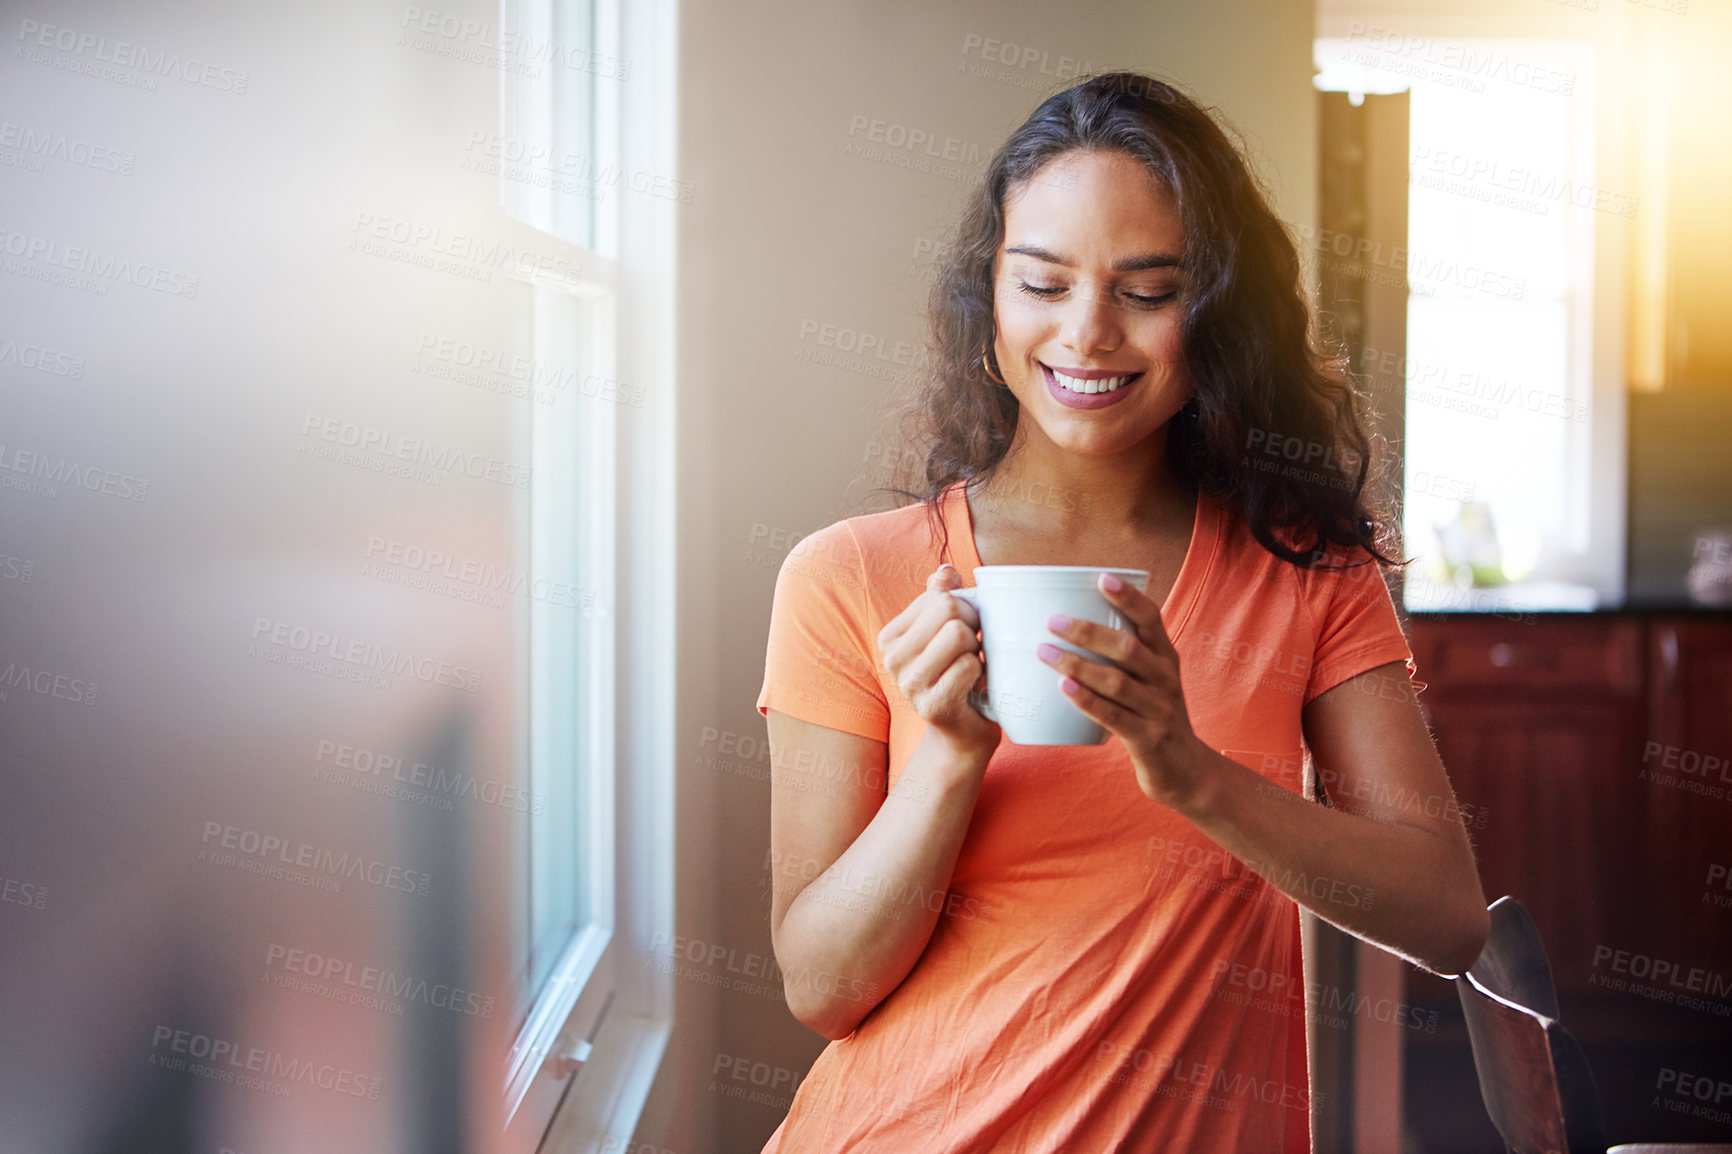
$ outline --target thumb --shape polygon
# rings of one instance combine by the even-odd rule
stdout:
[[[947,591],[953,588],[960,587],[963,583],[959,571],[949,563],[943,563],[929,576],[926,586],[928,591]]]

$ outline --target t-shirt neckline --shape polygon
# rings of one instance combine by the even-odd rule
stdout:
[[[1219,540],[1219,509],[1198,487],[1191,537],[1178,574],[1160,610],[1170,640],[1176,640],[1191,616],[1216,553]],[[960,535],[962,550],[951,549],[954,557],[965,564],[957,566],[966,583],[975,584],[973,570],[983,565],[975,542],[972,515],[964,495],[965,480],[952,484],[944,495],[945,515],[953,542]]]

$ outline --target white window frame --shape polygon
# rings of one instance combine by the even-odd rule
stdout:
[[[1572,483],[1578,483],[1583,497],[1570,514],[1578,548],[1553,551],[1532,575],[1534,581],[1561,581],[1591,588],[1599,604],[1620,604],[1624,596],[1627,402],[1625,379],[1624,293],[1627,221],[1609,214],[1590,213],[1592,265],[1588,286],[1576,285],[1567,299],[1567,368],[1571,398],[1591,405],[1586,431],[1572,446]],[[1575,111],[1570,148],[1577,158],[1589,158],[1586,170],[1570,174],[1572,180],[1585,179],[1602,188],[1626,189],[1627,153],[1618,127],[1630,97],[1629,47],[1617,33],[1608,33],[1597,40],[1561,37],[1512,9],[1489,4],[1461,4],[1454,0],[1419,0],[1394,14],[1387,8],[1327,0],[1318,7],[1316,43],[1340,45],[1355,20],[1403,35],[1440,40],[1510,41],[1531,40],[1578,46],[1587,52],[1592,93]],[[1367,75],[1363,86],[1329,83],[1328,87],[1390,93],[1410,86],[1401,74]],[[1474,590],[1472,603],[1460,608],[1503,608],[1487,591]]]
[[[571,679],[586,692],[579,749],[586,905],[593,916],[573,933],[532,1002],[507,1056],[504,1085],[507,1149],[579,1151],[623,1148],[634,1128],[665,1049],[671,1021],[672,981],[652,965],[652,942],[670,939],[673,927],[675,670],[674,366],[673,353],[675,203],[631,190],[627,180],[605,182],[586,236],[552,208],[551,193],[507,179],[502,164],[500,192],[511,238],[582,268],[581,284],[523,273],[537,299],[536,354],[562,364],[571,349],[587,372],[627,384],[642,405],[578,395],[557,402],[584,406],[576,475],[583,539],[577,543],[582,587],[595,598],[588,644]],[[676,157],[676,11],[672,0],[501,0],[499,26],[614,62],[597,70],[587,152],[624,172],[673,177]],[[558,156],[569,155],[553,93],[559,64],[542,63],[538,76],[501,69],[500,136],[545,144]],[[572,28],[572,12],[593,8],[593,27]]]

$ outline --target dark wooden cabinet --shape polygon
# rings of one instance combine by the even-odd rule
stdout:
[[[1428,717],[1458,798],[1468,813],[1487,899],[1513,894],[1530,910],[1546,939],[1560,992],[1590,989],[1596,949],[1643,933],[1645,827],[1643,788],[1634,769],[1643,747],[1645,722],[1643,622],[1632,620],[1541,619],[1530,623],[1481,618],[1413,622],[1411,637]]]
[[[1678,961],[1711,968],[1732,983],[1732,621],[1657,619],[1650,624],[1648,638],[1649,705],[1647,731],[1638,762],[1646,793],[1648,918],[1656,925],[1655,936]]]
[[[1732,621],[1707,618],[1594,615],[1523,620],[1462,616],[1413,619],[1409,627],[1427,715],[1459,799],[1472,810],[1471,826],[1487,899],[1511,893],[1529,908],[1546,939],[1560,993],[1580,995],[1604,988],[1610,951],[1732,974],[1732,888],[1724,888],[1732,865]]]
[[[1727,1140],[1726,1124],[1669,1111],[1656,1083],[1666,1069],[1732,1082],[1732,829],[1732,615],[1607,613],[1513,619],[1462,614],[1415,616],[1408,626],[1427,718],[1466,815],[1488,901],[1510,893],[1530,910],[1547,942],[1565,1023],[1582,1043],[1596,1074],[1613,1140]],[[1437,1033],[1406,1038],[1404,1111],[1411,1131],[1429,1136],[1422,1149],[1499,1149],[1478,1101],[1470,1050],[1451,983],[1409,968],[1407,990],[1412,1003],[1441,1014]]]

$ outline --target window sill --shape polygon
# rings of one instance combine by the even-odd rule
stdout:
[[[579,1073],[556,1112],[541,1150],[550,1154],[597,1154],[627,1150],[670,1036],[668,1020],[618,1011],[608,1014],[594,1042],[590,1058]]]

